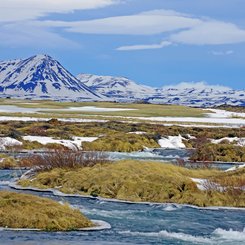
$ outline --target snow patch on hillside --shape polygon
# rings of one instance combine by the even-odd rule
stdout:
[[[186,148],[185,143],[184,145],[183,140],[184,138],[180,135],[178,136],[169,136],[165,138],[160,139],[158,142],[159,145],[163,148]]]
[[[131,111],[136,110],[138,109],[122,108],[107,108],[92,106],[86,106],[82,107],[73,107],[62,109],[51,109],[49,110],[56,111],[76,111],[80,112],[78,111],[85,112],[114,112],[127,111]]]
[[[135,82],[124,77],[101,76],[94,75],[88,74],[79,74],[77,77],[78,81],[79,80],[87,86],[92,90],[97,93],[99,93],[110,98],[116,99],[129,100],[142,99],[147,97],[156,93],[156,89],[148,86],[135,83]]]
[[[244,147],[245,145],[245,138],[231,137],[223,137],[225,138],[217,139],[213,139],[212,138],[211,143],[215,144],[219,144],[223,141],[228,141],[230,143],[234,143],[239,146]]]
[[[13,146],[18,146],[22,145],[22,142],[19,141],[10,137],[0,137],[0,150],[5,150],[7,146],[8,147]]]
[[[72,140],[56,139],[52,138],[54,137],[33,136],[23,136],[23,140],[33,142],[35,141],[40,143],[41,144],[45,145],[50,143],[59,144],[64,146],[72,150],[81,150],[82,148],[82,142],[92,142],[98,139],[98,137],[73,137],[73,139]]]
[[[245,168],[245,164],[241,165],[240,165],[232,167],[226,170],[225,172],[235,171],[239,169]]]
[[[245,113],[240,113],[223,110],[215,109],[206,109],[213,112],[214,113],[207,113],[207,116],[217,118],[231,118],[240,117],[245,118]]]

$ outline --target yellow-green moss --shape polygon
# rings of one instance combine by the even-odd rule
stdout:
[[[90,227],[92,226],[92,222],[82,215],[80,211],[71,208],[67,204],[63,205],[51,200],[30,195],[13,193],[12,192],[0,191],[0,227],[11,228],[17,228],[38,229],[52,231],[63,231],[74,230],[82,228]]]
[[[149,136],[140,135],[134,134],[116,133],[111,135],[107,135],[92,142],[84,142],[83,144],[83,148],[84,150],[93,151],[103,151],[124,152],[129,152],[143,150],[145,146],[146,147],[151,148],[156,148],[160,147],[158,143],[151,137]]]
[[[62,186],[59,190],[66,193],[76,193],[84,195],[100,196],[108,198],[114,198],[124,200],[144,202],[146,201],[153,202],[170,202],[191,204],[201,206],[245,206],[245,202],[244,191],[240,196],[237,202],[233,201],[231,196],[227,192],[222,193],[216,190],[200,191],[190,177],[199,178],[211,178],[222,175],[222,172],[217,170],[190,170],[168,164],[156,163],[150,163],[134,161],[121,161],[117,163],[110,163],[101,165],[97,165],[91,168],[78,168],[69,170],[59,169],[53,169],[52,171],[39,173],[33,180],[29,180],[19,181],[22,186],[34,186],[40,188],[54,188],[57,186]]]
[[[12,157],[10,157],[6,155],[2,161],[0,163],[0,169],[9,169],[19,167],[19,165],[17,161]]]

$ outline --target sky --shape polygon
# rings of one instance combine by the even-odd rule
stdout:
[[[47,54],[56,59],[73,74],[86,73],[101,75],[124,76],[137,82],[156,87],[160,87],[181,82],[203,82],[231,87],[235,89],[245,89],[245,0],[124,0],[0,0],[0,60],[23,58],[38,54]]]

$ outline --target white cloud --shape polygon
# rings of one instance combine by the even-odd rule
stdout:
[[[228,50],[226,51],[213,51],[209,52],[213,55],[218,56],[225,56],[234,54],[234,51],[232,50]]]
[[[172,45],[172,43],[168,41],[163,41],[159,44],[155,44],[145,45],[136,45],[128,46],[124,46],[117,48],[117,50],[122,51],[126,51],[139,50],[156,49],[160,49],[164,47],[166,47]]]
[[[1,36],[0,41],[0,45],[5,47],[17,47],[22,46],[58,48],[62,47],[69,48],[77,48],[78,44],[68,39],[63,37],[54,30],[51,29],[44,25],[36,25],[35,22],[39,17],[42,17],[52,13],[69,13],[78,10],[92,9],[104,7],[118,3],[122,0],[6,0],[8,1],[0,0],[0,30]]]
[[[44,16],[51,13],[67,13],[71,12],[75,10],[81,10],[99,8],[108,6],[119,2],[119,0],[0,0],[0,22],[18,21],[25,20],[35,19],[39,17]]]
[[[85,34],[100,34],[123,35],[145,35],[143,36],[163,34],[165,40],[171,43],[197,45],[215,45],[232,44],[245,42],[245,30],[240,28],[234,24],[201,17],[197,18],[190,15],[169,10],[154,10],[152,11],[144,12],[134,15],[110,17],[106,18],[72,22],[56,21],[50,21],[39,23],[39,24],[48,26],[59,27],[63,27],[66,31]],[[146,44],[139,45],[135,45],[119,47],[118,50],[128,50],[151,49],[155,49],[163,47],[162,44]]]
[[[156,9],[154,10],[146,11],[139,14],[140,15],[157,15],[172,16],[179,16],[186,17],[190,17],[192,16],[185,13],[181,13],[173,10],[165,9]]]
[[[37,28],[30,23],[23,22],[25,23],[16,23],[8,24],[0,26],[0,30],[1,36],[0,41],[0,45],[4,47],[28,47],[49,48],[78,48],[79,46],[78,44],[57,34],[53,32],[48,29],[41,27]]]
[[[177,33],[170,36],[171,41],[185,44],[204,45],[215,45],[228,44],[245,42],[245,30],[241,29],[235,25],[230,23],[220,22],[211,20],[203,23],[188,30],[181,31]]]
[[[178,14],[173,14],[177,12],[161,11],[150,11],[134,15],[124,16],[119,16],[85,21],[69,22],[57,22],[53,21],[46,23],[52,26],[60,26],[67,27],[67,30],[71,32],[90,34],[108,34],[131,35],[151,35],[180,30],[192,28],[203,23],[199,19],[182,16]]]
[[[125,45],[116,49],[122,51],[131,50],[158,49],[169,46],[173,43],[178,44],[201,45],[214,45],[233,44],[245,42],[245,30],[232,23],[228,23],[201,17],[195,17],[187,14],[174,11],[161,9],[138,13],[139,14],[110,17],[105,18],[79,21],[50,21],[47,16],[45,21],[36,20],[40,17],[53,13],[68,13],[75,10],[90,9],[104,7],[114,4],[124,2],[120,0],[29,0],[0,0],[0,23],[2,23],[2,29],[6,22],[17,22],[20,29],[25,28],[25,25],[31,25],[30,30],[34,30],[34,35],[38,36],[38,31],[47,33],[47,37],[60,39],[64,44],[67,40],[55,32],[56,28],[62,28],[60,30],[64,31],[84,34],[135,35],[143,36],[162,35],[163,43]],[[17,37],[22,40],[29,37],[31,40],[32,32],[27,30],[21,31],[17,29]],[[15,37],[15,33],[10,31],[14,28],[5,29],[5,38],[9,35],[14,39],[9,42],[18,42]],[[25,31],[28,32],[27,37],[20,35],[25,35]]]

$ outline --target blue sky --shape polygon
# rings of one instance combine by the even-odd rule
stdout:
[[[157,87],[184,82],[195,82],[204,81],[210,84],[218,84],[232,87],[238,89],[245,89],[245,0],[124,0],[10,0],[6,1],[0,0],[0,59],[25,58],[34,54],[43,53],[48,54],[59,60],[65,67],[75,75],[79,73],[89,73],[103,75],[124,76],[141,83]]]

